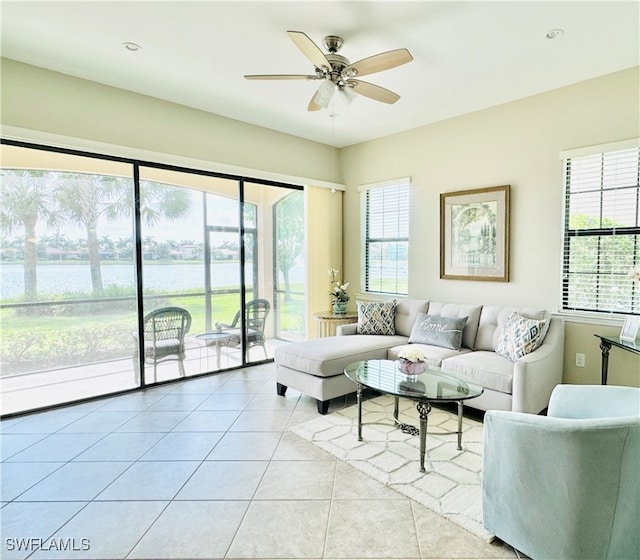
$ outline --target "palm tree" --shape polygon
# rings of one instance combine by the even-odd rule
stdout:
[[[93,291],[96,296],[103,293],[103,285],[100,264],[100,244],[98,236],[99,219],[104,216],[109,220],[114,220],[120,217],[133,215],[133,190],[130,180],[106,176],[75,173],[65,175],[64,181],[58,191],[58,198],[62,207],[72,221],[85,226]],[[184,216],[190,209],[190,201],[187,191],[173,186],[143,181],[140,191],[140,207],[141,217],[147,225],[152,225],[162,218],[175,219]]]
[[[122,216],[130,216],[133,212],[133,188],[130,180],[106,176],[78,173],[64,173],[23,170],[2,170],[2,203],[0,207],[0,229],[6,234],[23,227],[25,238],[24,258],[25,298],[29,301],[37,298],[37,245],[36,226],[39,219],[45,219],[48,226],[55,226],[62,222],[65,216],[86,229],[86,247],[89,259],[93,291],[97,296],[103,292],[102,276],[100,266],[100,246],[98,234],[99,221],[103,216],[112,221]],[[162,217],[176,219],[185,215],[190,209],[190,199],[186,190],[167,185],[145,182],[141,190],[141,217],[147,224],[152,225]]]
[[[115,244],[116,249],[118,252],[121,258],[131,259],[132,253],[133,239],[129,237],[130,238],[125,238],[119,237]]]
[[[99,245],[101,249],[108,250],[112,250],[116,247],[113,241],[109,235],[104,235],[99,241]]]
[[[98,175],[79,173],[65,173],[62,178],[61,183],[57,191],[57,198],[62,209],[72,222],[85,227],[92,285],[94,295],[101,295],[103,291],[103,284],[100,263],[100,244],[98,236],[98,226],[100,218],[105,215],[109,218],[113,218],[126,212],[131,205],[132,192],[130,182],[119,178]]]
[[[51,173],[27,170],[7,170],[2,170],[2,202],[0,206],[0,227],[4,233],[9,233],[22,227],[24,233],[24,279],[25,301],[33,301],[37,299],[37,241],[36,226],[40,218],[45,220],[50,227],[60,223],[61,217],[56,208],[53,192],[53,178]]]
[[[186,215],[191,210],[191,201],[188,191],[185,189],[169,185],[147,181],[142,181],[140,189],[140,205],[141,219],[145,222],[147,226],[151,226],[158,222],[162,217],[171,220],[176,220]]]

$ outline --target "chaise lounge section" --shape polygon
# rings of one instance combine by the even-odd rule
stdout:
[[[391,329],[388,325],[379,332],[391,332],[395,334],[359,334],[372,331],[363,328],[362,317],[359,308],[359,323],[339,326],[335,336],[293,343],[276,348],[274,354],[277,370],[277,393],[283,396],[289,386],[316,399],[319,414],[327,414],[330,400],[354,392],[357,387],[342,373],[349,363],[369,359],[398,359],[398,353],[408,346],[418,347],[423,351],[427,362],[468,381],[482,385],[486,389],[481,396],[467,401],[465,405],[482,410],[498,409],[537,414],[546,408],[553,388],[561,382],[564,350],[564,324],[562,319],[551,317],[547,311],[538,309],[436,302],[407,298],[396,303],[382,301],[381,305],[394,305]],[[420,342],[421,338],[416,336],[416,323],[435,319],[440,321],[453,320],[464,324],[458,346],[436,336],[430,343]],[[505,343],[522,334],[526,337],[537,330],[536,347],[524,355],[505,353]],[[524,334],[514,330],[514,322]]]

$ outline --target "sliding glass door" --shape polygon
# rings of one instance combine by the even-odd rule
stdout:
[[[304,286],[300,240],[305,239],[301,207],[303,191],[284,186],[147,163],[2,142],[1,267],[0,318],[2,322],[0,392],[3,415],[75,401],[270,360],[277,343],[303,336],[302,301]]]
[[[137,384],[132,360],[137,326],[133,214],[134,202],[131,166],[123,163],[2,145],[2,202],[0,206],[0,223],[2,234],[0,275],[1,291],[0,319],[2,324],[0,393],[2,413],[7,414],[134,388]]]

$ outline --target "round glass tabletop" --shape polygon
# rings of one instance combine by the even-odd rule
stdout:
[[[408,375],[398,370],[396,361],[388,360],[367,360],[349,364],[345,369],[344,374],[354,382],[387,394],[416,399],[425,399],[433,402],[440,401],[445,402],[460,401],[477,397],[483,393],[483,387],[466,381],[442,371],[440,367],[430,366],[422,373],[417,375]]]

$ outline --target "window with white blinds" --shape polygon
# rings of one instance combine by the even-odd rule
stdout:
[[[367,188],[362,192],[364,203],[364,288],[365,292],[404,295],[408,295],[408,254],[409,232],[409,183],[402,182],[398,184],[386,184],[382,186]]]
[[[640,287],[630,276],[631,269],[640,266],[640,149],[636,147],[620,149],[609,149],[605,147],[598,153],[579,154],[564,160],[565,177],[563,277],[561,306],[563,310],[607,313],[640,314]]]

